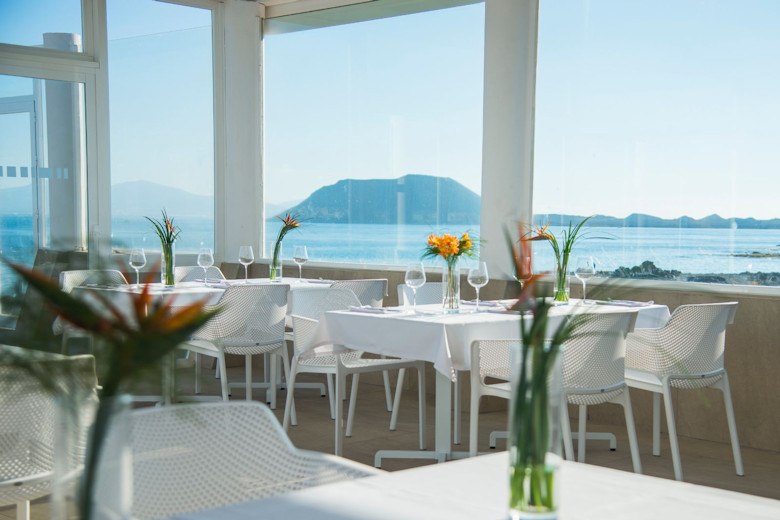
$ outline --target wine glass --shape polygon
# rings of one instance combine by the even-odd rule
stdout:
[[[145,266],[147,261],[146,259],[144,250],[141,248],[132,248],[129,258],[129,264],[131,268],[135,270],[136,274],[136,286],[140,286],[140,279],[139,270]]]
[[[477,267],[471,268],[468,273],[467,280],[470,285],[476,289],[476,307],[475,312],[479,312],[479,295],[480,289],[488,283],[489,277],[486,262],[479,262]]]
[[[595,259],[591,256],[583,256],[577,258],[575,270],[575,276],[582,282],[583,290],[583,294],[582,298],[584,303],[587,303],[586,296],[586,287],[587,281],[595,275]]]
[[[207,272],[208,268],[214,264],[214,260],[213,253],[211,248],[200,248],[197,259],[197,264],[203,269],[204,273],[204,286],[207,286]]]
[[[293,257],[293,261],[298,265],[299,269],[299,280],[303,279],[302,278],[302,265],[308,261],[308,255],[306,246],[300,245],[296,245],[294,248]]]
[[[239,251],[238,258],[239,262],[244,266],[245,270],[245,283],[248,283],[248,266],[254,262],[254,257],[253,250],[251,246],[240,246]]]
[[[426,280],[425,270],[421,263],[414,263],[416,264],[411,264],[407,267],[405,275],[405,282],[408,287],[412,289],[413,293],[413,309],[416,313],[416,291],[425,284]]]

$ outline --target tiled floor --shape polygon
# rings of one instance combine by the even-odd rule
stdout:
[[[684,438],[680,439],[684,475],[687,482],[780,499],[780,453],[743,448],[742,452],[746,474],[743,478],[735,475],[730,445]],[[416,381],[413,377],[412,385],[404,392],[397,430],[393,432],[388,430],[390,413],[386,411],[383,386],[361,381],[353,435],[344,442],[344,456],[364,464],[373,464],[375,452],[380,449],[394,449],[415,450],[418,446]],[[333,450],[333,423],[329,416],[328,402],[314,390],[300,390],[295,393],[299,425],[291,428],[289,434],[294,444],[301,448],[329,452]],[[588,431],[610,431],[616,434],[619,446],[613,453],[604,442],[589,442],[587,448],[587,463],[628,471],[633,470],[624,428],[589,424]],[[651,433],[639,431],[640,453],[645,474],[672,479],[673,471],[667,440],[663,436],[662,454],[659,458],[651,455]],[[491,431],[506,429],[506,412],[488,412],[480,414],[480,450],[488,450],[488,436]],[[386,460],[382,468],[391,471],[400,470],[431,462],[415,460]],[[35,520],[49,519],[48,500],[42,499],[33,503],[31,517]],[[428,418],[427,439],[429,447],[433,448],[433,396],[429,396],[427,411]],[[204,395],[218,395],[218,384],[211,374],[204,371]],[[182,370],[179,377],[179,386],[185,394],[192,391],[191,370]],[[452,447],[456,451],[468,449],[468,413],[464,413],[462,417],[465,432],[462,445]],[[14,507],[0,508],[0,520],[15,519]],[[243,379],[243,368],[230,368],[229,379],[238,380]],[[285,393],[283,391],[276,412],[277,418],[282,419]],[[236,390],[232,398],[243,399],[243,391]],[[263,397],[263,391],[255,390],[255,399]],[[319,380],[315,377],[302,376],[301,380]],[[503,449],[503,441],[499,441],[499,449]]]

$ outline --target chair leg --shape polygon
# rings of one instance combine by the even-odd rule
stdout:
[[[24,501],[17,503],[16,508],[16,520],[30,520],[30,501]]]
[[[282,365],[284,373],[285,385],[288,395],[292,393],[292,389],[290,385],[290,367],[289,354],[286,346],[281,349],[282,353]],[[295,407],[293,399],[291,412],[291,416],[293,424],[297,424],[297,419]],[[285,406],[286,408],[286,401]]]
[[[652,454],[655,456],[660,456],[660,439],[661,397],[662,397],[660,393],[653,393],[653,443]]]
[[[222,394],[223,401],[229,401],[230,392],[226,372],[226,365],[223,351],[217,360],[217,367],[219,371],[220,375],[220,382]]]
[[[329,400],[330,412],[331,419],[335,419],[334,390],[334,386],[333,382],[334,374],[327,374],[326,377],[328,396]]]
[[[390,423],[389,430],[391,431],[395,431],[397,426],[398,413],[399,413],[403,382],[405,369],[400,369],[398,374],[394,399],[393,403]]]
[[[641,461],[638,448],[638,444],[632,407],[628,389],[627,387],[619,399],[621,404],[623,405],[625,417],[634,472],[638,474],[642,473]]]
[[[201,367],[201,355],[195,352],[195,391],[194,389],[196,395],[200,394]],[[190,353],[190,351],[187,351],[188,356]]]
[[[269,405],[271,409],[276,409],[277,393],[278,382],[277,355],[272,353],[266,357],[270,362],[270,383],[266,397],[266,401]],[[248,385],[252,384],[248,379],[247,384]]]
[[[724,373],[723,378],[714,386],[722,390],[724,398],[724,404],[726,412],[736,470],[737,476],[744,476],[744,471],[737,431],[729,382],[727,374]]]
[[[358,391],[359,380],[360,374],[355,372],[352,377],[352,386],[349,403],[346,430],[345,434],[347,438],[352,436],[352,432],[357,395]]]
[[[568,403],[565,397],[563,397],[563,402],[561,408],[561,423],[563,438],[565,459],[571,461],[575,460],[574,453],[572,436],[571,432],[570,417],[568,411]]]
[[[587,405],[580,405],[579,408],[578,448],[577,458],[578,462],[585,462],[586,440]]]
[[[293,408],[294,394],[295,381],[297,374],[298,358],[294,356],[289,376],[285,408],[283,419],[283,429],[286,433],[290,425],[291,413]],[[293,425],[297,425],[297,418],[293,418],[292,423]]]
[[[342,396],[345,392],[345,376],[340,372],[338,365],[340,359],[337,363],[337,372],[335,376],[335,392],[334,397],[335,413],[334,436],[334,454],[341,457],[343,450],[343,427],[342,423],[343,417],[343,409]]]
[[[453,425],[453,443],[456,445],[460,445],[461,441],[461,407],[462,409],[461,400],[461,374],[459,371],[456,375],[456,379],[454,387],[454,401],[453,406],[454,410]]]
[[[382,371],[384,387],[386,402],[386,407],[388,412],[392,412],[393,400],[391,389],[389,374],[387,370]]]
[[[668,381],[663,384],[663,398],[666,415],[667,425],[669,432],[670,445],[672,453],[672,458],[674,469],[675,479],[679,481],[683,480],[680,456],[678,440],[676,432],[676,424],[674,416],[671,391]]]
[[[246,380],[245,392],[246,400],[251,402],[252,398],[252,388],[251,384],[252,376],[252,355],[245,355],[245,382]]]
[[[418,368],[418,414],[419,430],[420,450],[427,450],[426,430],[427,416],[426,391],[426,384],[425,367],[424,365]]]
[[[478,453],[478,431],[479,409],[481,394],[480,382],[477,382],[472,379],[471,385],[470,398],[469,432],[469,456],[474,458]]]

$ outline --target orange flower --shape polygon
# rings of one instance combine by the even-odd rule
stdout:
[[[428,236],[427,246],[422,257],[427,257],[440,256],[447,260],[454,257],[458,257],[464,254],[471,257],[474,251],[474,246],[472,240],[465,232],[460,238],[454,235],[444,234],[440,236],[432,234]]]
[[[294,217],[290,212],[284,218],[277,216],[275,217],[282,221],[284,225],[283,228],[294,228],[300,226],[300,221],[298,217]]]

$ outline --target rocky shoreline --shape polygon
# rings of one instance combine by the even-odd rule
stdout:
[[[719,273],[705,274],[685,273],[675,270],[664,270],[657,267],[650,261],[645,261],[640,265],[629,268],[622,267],[610,272],[599,272],[602,276],[614,278],[663,280],[721,284],[744,285],[780,286],[780,273],[747,272],[739,273]]]

